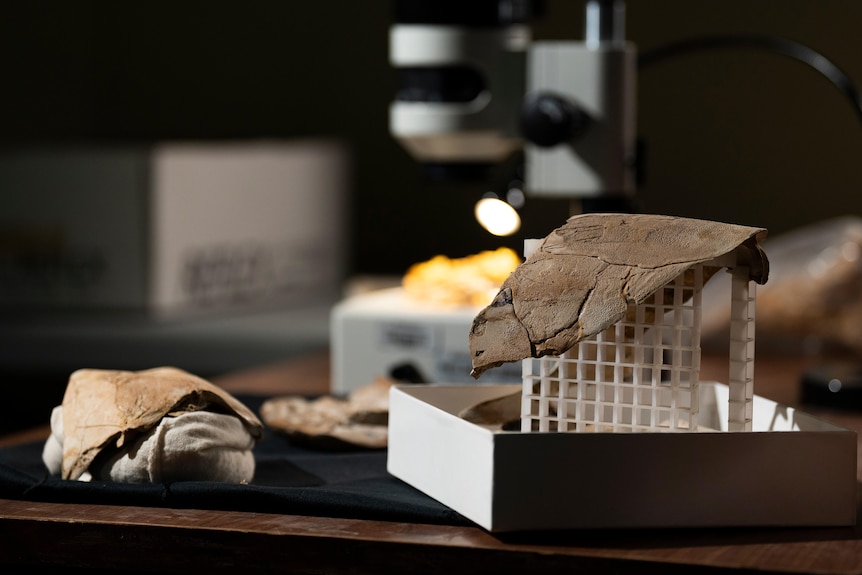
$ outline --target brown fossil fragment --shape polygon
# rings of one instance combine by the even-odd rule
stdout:
[[[499,397],[477,403],[466,408],[459,413],[459,417],[475,424],[493,428],[505,428],[509,427],[520,429],[520,421],[522,393],[520,389],[512,393]]]
[[[639,304],[669,282],[693,266],[735,251],[737,265],[747,267],[750,279],[762,284],[768,277],[768,261],[759,244],[767,234],[765,229],[694,219],[648,214],[584,214],[569,218],[565,224],[548,235],[534,252],[506,279],[494,301],[475,317],[469,336],[473,377],[477,378],[486,370],[506,362],[563,353],[583,339],[600,332],[623,318],[629,304]]]
[[[93,369],[76,370],[70,377],[62,403],[65,440],[63,444],[62,475],[63,479],[78,479],[103,450],[122,448],[153,428],[166,416],[206,410],[232,414],[239,418],[252,437],[259,439],[262,435],[263,425],[254,413],[227,392],[199,377],[173,367],[161,367],[137,372]]]
[[[284,434],[297,443],[314,448],[328,450],[340,450],[357,447],[375,449],[386,448],[388,439],[389,390],[395,382],[387,378],[380,377],[350,393],[345,399],[326,395],[313,399],[297,396],[280,396],[267,399],[261,406],[260,413],[263,420],[269,427]]]

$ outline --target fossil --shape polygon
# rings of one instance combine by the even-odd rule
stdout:
[[[262,437],[263,425],[254,413],[227,392],[199,377],[173,367],[162,367],[141,371],[127,371],[92,369],[76,370],[70,377],[62,403],[64,435],[62,450],[62,478],[77,480],[103,451],[120,450],[158,425],[163,417],[204,410],[235,415],[240,419],[251,436],[257,440]]]
[[[469,336],[473,378],[478,378],[484,371],[502,364],[527,358],[562,354],[580,341],[602,331],[626,316],[628,305],[641,303],[663,286],[693,266],[735,251],[737,266],[747,268],[750,279],[762,284],[768,278],[768,261],[759,243],[766,235],[766,229],[670,216],[640,214],[585,214],[572,217],[542,240],[539,246],[504,282],[494,300],[475,317]]]

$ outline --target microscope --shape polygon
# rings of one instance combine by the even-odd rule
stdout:
[[[568,201],[572,214],[586,212],[633,212],[635,184],[635,48],[624,40],[625,9],[621,1],[589,1],[586,6],[586,36],[583,42],[532,42],[529,23],[545,11],[539,0],[396,0],[395,22],[391,29],[391,60],[397,74],[397,94],[389,112],[391,133],[421,166],[430,180],[443,184],[471,182],[492,189],[476,205],[476,217],[489,232],[502,236],[517,231],[517,224],[507,223],[500,215],[512,217],[520,195]],[[381,376],[414,382],[472,383],[467,335],[477,308],[441,309],[411,302],[399,287],[349,298],[335,307],[332,316],[332,390],[343,394]],[[499,383],[521,382],[521,365],[510,364],[494,368],[492,378]]]
[[[390,60],[397,73],[396,96],[390,107],[390,129],[393,136],[424,169],[429,176],[438,180],[488,179],[493,169],[520,153],[524,154],[504,193],[492,191],[487,199],[520,201],[521,191],[528,197],[569,199],[572,214],[598,211],[633,212],[636,181],[636,48],[625,40],[625,5],[621,0],[591,0],[586,3],[585,30],[583,41],[532,41],[530,22],[545,15],[545,4],[537,0],[476,0],[472,2],[395,0],[395,22],[390,31]]]
[[[802,44],[776,37],[733,34],[696,38],[668,44],[640,55],[625,37],[625,8],[623,0],[585,0],[584,36],[581,40],[533,41],[530,27],[546,14],[542,0],[394,0],[395,13],[390,32],[390,58],[397,77],[395,97],[390,106],[390,132],[433,181],[490,190],[477,204],[476,217],[488,230],[501,236],[518,230],[514,224],[500,230],[484,219],[484,206],[516,205],[519,193],[531,200],[545,200],[555,211],[568,204],[569,215],[592,212],[639,212],[636,191],[644,160],[636,135],[637,72],[675,55],[730,48],[768,50],[809,65],[842,90],[862,119],[862,99],[851,79],[827,58]],[[381,374],[399,379],[406,373],[415,382],[471,383],[467,335],[477,309],[451,310],[417,306],[396,289],[341,302],[333,314],[333,378],[337,392],[353,389]],[[492,377],[498,383],[521,382],[521,371],[500,366]],[[513,165],[512,174],[499,176]]]

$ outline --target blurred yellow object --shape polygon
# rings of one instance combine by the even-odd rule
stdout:
[[[403,288],[411,298],[436,305],[447,306],[486,306],[492,301],[502,283],[515,268],[520,264],[521,260],[514,250],[502,247],[492,251],[488,250],[461,258],[451,258],[440,255],[434,257],[427,261],[415,264],[409,268],[402,281]]]

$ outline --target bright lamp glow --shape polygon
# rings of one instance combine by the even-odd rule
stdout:
[[[520,217],[517,212],[512,206],[496,197],[486,197],[479,200],[476,205],[474,211],[477,221],[489,232],[497,236],[507,236],[516,232],[520,227]]]

